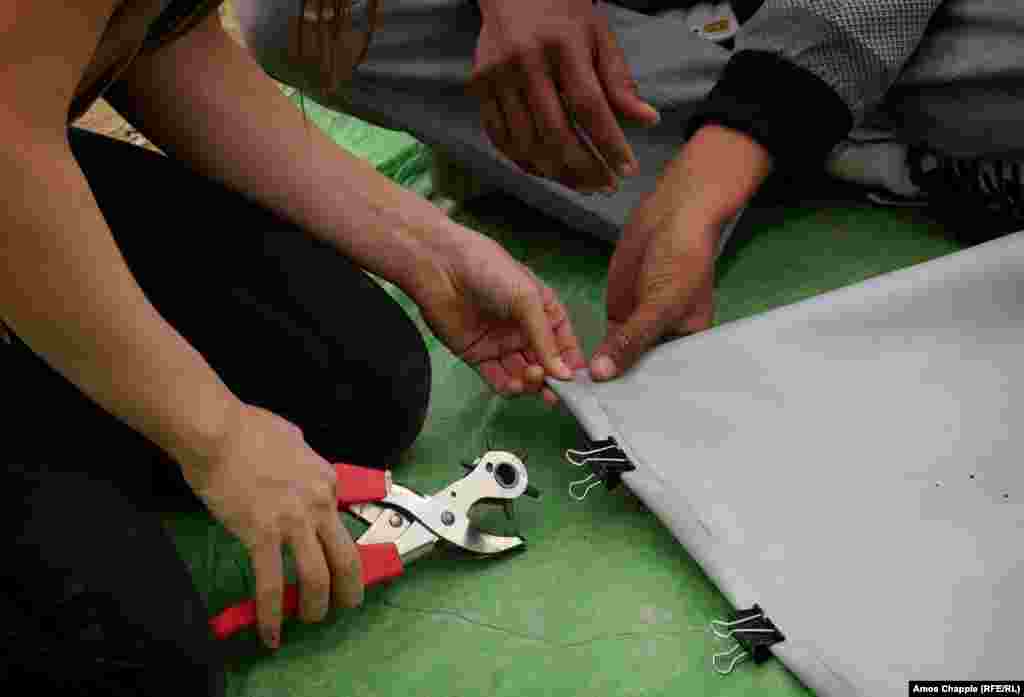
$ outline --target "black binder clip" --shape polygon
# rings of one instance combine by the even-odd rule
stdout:
[[[712,620],[711,625],[712,632],[719,638],[736,640],[734,646],[728,651],[715,654],[712,659],[712,667],[721,674],[727,675],[741,662],[749,657],[753,659],[754,663],[760,665],[772,657],[770,647],[785,640],[784,636],[765,614],[758,604],[751,608],[733,612],[729,621],[721,620]],[[724,668],[719,664],[731,657],[728,666]]]
[[[572,483],[569,488],[569,496],[581,502],[591,490],[602,483],[606,485],[607,490],[611,490],[620,484],[622,474],[636,469],[624,452],[616,443],[613,437],[598,441],[588,440],[588,447],[582,450],[570,449],[566,451],[566,459],[575,466],[588,468],[589,472],[587,477]],[[576,493],[577,487],[586,486],[581,494]]]

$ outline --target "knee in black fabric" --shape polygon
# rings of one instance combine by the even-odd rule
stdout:
[[[372,326],[358,329],[379,335],[379,350],[364,371],[354,371],[351,364],[335,375],[334,400],[329,412],[311,428],[305,428],[306,440],[325,456],[349,460],[364,466],[388,466],[415,442],[425,423],[430,399],[432,380],[431,359],[422,335],[396,303],[385,322],[377,321]]]
[[[151,510],[177,511],[201,509],[203,505],[188,486],[181,473],[180,467],[162,451],[138,432],[112,416],[51,367],[16,336],[10,344],[0,343],[0,381],[12,394],[24,397],[19,409],[13,410],[6,422],[3,453],[9,461],[46,462],[51,470],[100,473],[125,496]],[[132,463],[127,468],[116,463]]]
[[[0,496],[5,528],[4,569],[0,570],[0,590],[7,642],[0,672],[30,679],[34,687],[53,687],[59,694],[119,696],[192,695],[218,697],[224,693],[224,673],[219,652],[208,625],[209,616],[186,567],[157,516],[143,512],[109,482],[95,475],[51,470],[43,466],[5,465]]]
[[[407,318],[405,332],[409,336],[397,348],[391,364],[391,370],[385,373],[390,379],[385,381],[390,399],[386,404],[394,411],[394,426],[393,449],[389,455],[392,459],[410,447],[419,435],[426,420],[432,383],[431,359],[423,338],[418,329]]]
[[[271,212],[165,158],[136,147],[72,131],[72,145],[133,274],[156,308],[208,361],[239,398],[275,412],[301,426],[309,443],[326,457],[355,458],[368,465],[386,463],[411,445],[425,422],[431,382],[430,360],[422,335],[399,304],[357,265],[324,240],[319,240]],[[140,235],[138,211],[122,204],[123,170],[134,167],[147,189],[131,193],[152,195],[153,181],[189,200],[192,206],[170,206]],[[218,220],[196,221],[193,211],[200,206],[217,212]],[[143,198],[142,205],[162,205]]]

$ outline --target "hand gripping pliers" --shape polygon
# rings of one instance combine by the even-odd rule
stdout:
[[[504,451],[489,451],[470,464],[463,464],[470,473],[431,496],[423,496],[408,488],[394,483],[389,470],[365,468],[343,463],[336,464],[339,510],[348,512],[370,525],[355,543],[361,560],[363,584],[369,587],[402,576],[406,565],[427,554],[442,540],[477,555],[494,555],[524,546],[526,541],[520,536],[500,536],[481,531],[469,518],[470,509],[479,503],[497,503],[505,506],[506,514],[510,514],[510,503],[524,494],[536,498],[539,494],[529,483],[526,467],[516,455]],[[210,621],[214,636],[223,639],[256,624],[256,602],[251,599],[222,611]],[[286,617],[296,615],[298,610],[298,586],[289,583],[285,588],[283,608]]]

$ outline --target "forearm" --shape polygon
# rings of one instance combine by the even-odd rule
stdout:
[[[361,159],[344,151],[311,124],[244,50],[229,39],[219,27],[207,25],[143,61],[116,92],[113,101],[161,148],[203,173],[254,200],[331,244],[363,267],[411,292],[432,280],[439,245],[461,232],[438,208],[415,193],[399,187]]]
[[[66,143],[36,141],[9,134],[19,148],[0,147],[0,183],[5,193],[0,235],[4,268],[0,278],[0,317],[32,350],[100,406],[154,442],[182,464],[216,442],[233,405],[233,397],[200,355],[158,315],[132,276]]]
[[[717,229],[735,216],[755,195],[773,170],[773,160],[768,150],[744,133],[718,125],[707,125],[698,130],[669,164],[663,176],[678,186],[680,191],[688,191],[691,195],[681,195],[678,199],[697,209],[691,213],[712,224]]]

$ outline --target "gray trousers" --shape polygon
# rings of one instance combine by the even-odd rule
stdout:
[[[549,180],[525,175],[490,144],[481,128],[478,102],[464,93],[480,28],[479,14],[467,0],[382,0],[380,20],[365,62],[358,68],[342,102],[326,104],[387,128],[409,132],[423,142],[438,147],[491,186],[499,188],[575,228],[610,241],[617,240],[632,208],[655,186],[658,175],[683,144],[683,131],[690,114],[713,87],[731,54],[721,46],[693,34],[680,15],[647,16],[615,5],[603,5],[639,86],[640,95],[661,111],[662,122],[655,128],[625,127],[626,134],[641,164],[641,175],[623,181],[619,192],[611,197],[582,195]],[[937,13],[921,46],[887,96],[886,102],[868,116],[864,126],[891,132],[903,141],[927,144],[950,155],[1024,157],[1024,4],[991,0],[951,0]],[[246,40],[265,69],[279,81],[302,88],[311,86],[304,69],[287,60],[288,20],[297,12],[296,3],[277,0],[235,0],[234,4]]]

